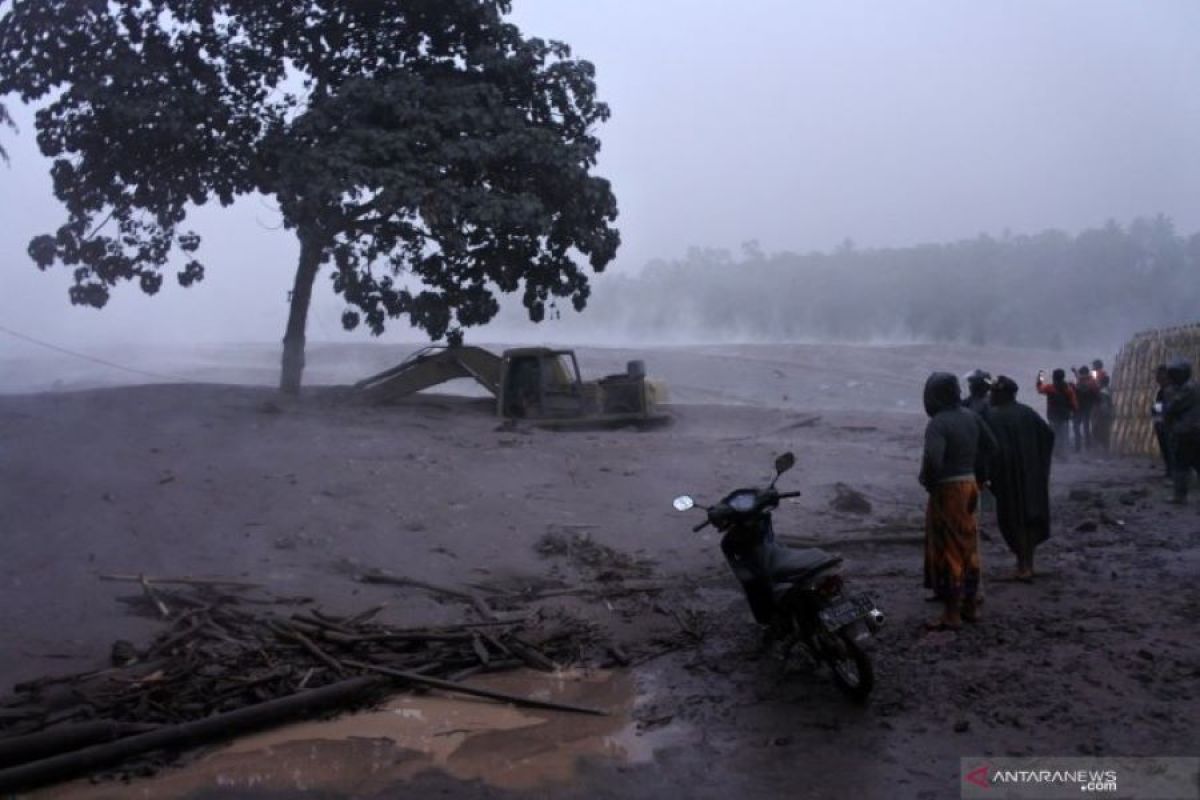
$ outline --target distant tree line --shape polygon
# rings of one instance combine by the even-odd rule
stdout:
[[[1161,215],[1121,226],[1115,222],[1073,236],[1055,229],[1032,235],[983,236],[958,242],[883,249],[858,249],[848,240],[831,253],[763,253],[756,243],[747,243],[737,256],[725,250],[692,248],[682,260],[654,261],[635,277],[611,276],[600,283],[581,325],[615,334],[659,339],[740,340],[926,341],[1006,346],[1114,348],[1135,330],[1193,322],[1200,318],[1200,234],[1180,236],[1169,218]]]

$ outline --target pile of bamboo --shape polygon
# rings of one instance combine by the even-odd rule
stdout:
[[[167,624],[143,650],[123,641],[114,645],[111,668],[79,674],[44,678],[16,685],[13,695],[0,699],[0,794],[118,765],[157,752],[171,752],[306,714],[367,704],[395,686],[425,688],[481,696],[528,706],[600,714],[595,710],[512,696],[459,682],[473,674],[525,666],[548,671],[579,658],[592,633],[589,627],[562,619],[548,621],[533,613],[500,618],[482,603],[482,619],[428,628],[399,628],[374,621],[380,607],[349,616],[334,616],[272,600],[255,599],[218,582],[186,581],[176,588],[141,579],[145,603]]]
[[[1112,438],[1112,448],[1114,452],[1131,455],[1157,455],[1157,445],[1154,439],[1151,412],[1158,386],[1155,381],[1155,368],[1181,357],[1190,361],[1194,367],[1200,365],[1200,324],[1138,333],[1123,346],[1117,357],[1112,374],[1113,396],[1115,416]]]

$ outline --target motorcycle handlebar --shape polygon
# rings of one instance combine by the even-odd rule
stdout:
[[[693,527],[692,532],[698,532],[710,524],[709,520],[705,520],[705,521]]]
[[[802,496],[802,492],[796,491],[792,492],[781,493],[778,495],[779,499],[783,499]]]

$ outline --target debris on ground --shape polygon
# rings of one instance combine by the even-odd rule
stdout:
[[[593,580],[602,581],[614,581],[632,578],[645,578],[652,574],[654,564],[652,560],[619,551],[597,541],[587,532],[554,529],[544,534],[534,545],[535,551],[544,558],[564,558],[577,570]]]
[[[17,684],[12,695],[0,698],[0,794],[131,761],[151,752],[190,746],[216,738],[226,738],[300,715],[358,707],[377,699],[390,688],[429,689],[486,697],[522,705],[585,713],[605,712],[493,692],[459,682],[474,674],[525,667],[549,672],[608,649],[589,626],[566,615],[534,613],[499,618],[480,600],[481,619],[428,627],[396,627],[376,621],[382,605],[351,615],[327,615],[302,598],[278,598],[245,583],[196,579],[155,580],[139,576],[105,576],[112,580],[135,580],[142,594],[123,600],[140,612],[160,619],[166,627],[142,649],[124,640],[112,645],[112,667],[71,675],[48,677]],[[464,591],[460,599],[478,600]]]
[[[834,484],[835,496],[830,502],[830,507],[839,512],[857,514],[868,514],[872,512],[873,506],[864,494],[841,482]]]

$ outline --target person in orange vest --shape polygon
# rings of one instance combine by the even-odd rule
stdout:
[[[1068,439],[1071,419],[1078,411],[1078,403],[1074,390],[1065,378],[1065,370],[1060,368],[1053,371],[1051,383],[1045,382],[1045,370],[1038,371],[1036,387],[1038,392],[1046,397],[1046,417],[1054,433],[1056,442],[1065,443]],[[1066,447],[1060,446],[1053,449],[1055,457],[1066,460]]]

